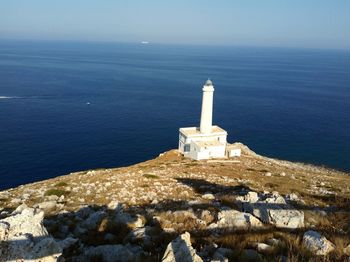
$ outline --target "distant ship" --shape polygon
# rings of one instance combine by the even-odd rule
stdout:
[[[147,41],[142,41],[141,44],[149,44],[149,42]]]

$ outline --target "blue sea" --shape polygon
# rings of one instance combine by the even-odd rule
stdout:
[[[210,78],[215,85],[214,104],[214,123],[229,131],[229,142],[238,141],[242,142],[258,153],[276,158],[322,165],[341,170],[350,171],[350,51],[277,48],[193,46],[146,44],[97,43],[1,40],[0,45],[0,190],[81,170],[126,166],[156,157],[160,153],[178,146],[178,128],[199,125],[203,81]]]

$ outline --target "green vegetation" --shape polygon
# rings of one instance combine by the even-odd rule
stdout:
[[[56,189],[50,189],[45,192],[45,196],[48,196],[55,195],[59,197],[63,195],[65,195],[69,194],[69,192],[64,190]]]
[[[56,187],[61,187],[68,186],[68,184],[67,183],[62,181],[62,182],[57,183],[55,186]]]
[[[143,176],[147,178],[154,179],[156,179],[160,177],[154,174],[144,174]]]

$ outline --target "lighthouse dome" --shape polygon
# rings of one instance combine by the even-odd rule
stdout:
[[[205,86],[213,86],[213,84],[211,80],[209,79],[205,82]]]

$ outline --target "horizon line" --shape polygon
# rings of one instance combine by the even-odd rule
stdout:
[[[350,51],[350,46],[349,48],[343,47],[319,47],[292,45],[270,45],[260,44],[262,45],[254,44],[216,43],[191,43],[179,42],[173,43],[157,41],[154,42],[149,40],[128,41],[114,40],[99,40],[77,39],[50,39],[28,38],[16,38],[0,37],[0,41],[14,41],[19,42],[23,41],[34,42],[51,42],[74,43],[89,43],[112,44],[139,44],[143,46],[161,45],[180,46],[192,46],[215,47],[226,47],[249,48],[269,48],[292,49],[317,50],[342,51]],[[141,43],[145,41],[149,43],[146,45]]]

